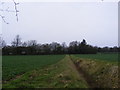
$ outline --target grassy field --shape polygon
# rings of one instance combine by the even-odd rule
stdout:
[[[57,62],[63,58],[64,58],[64,55],[41,55],[37,56],[33,55],[35,56],[3,56],[2,59],[2,73],[3,81],[11,79],[18,75],[20,75],[24,73],[35,69],[44,67],[48,65],[53,64]]]
[[[118,83],[118,66],[117,62],[118,56],[117,54],[87,54],[85,55],[55,55],[27,56],[3,56],[3,81],[5,81],[3,84],[3,88],[91,88],[95,87],[116,88],[119,86]]]
[[[3,84],[3,88],[87,88],[89,87],[87,83],[82,76],[80,76],[78,72],[75,67],[75,66],[69,58],[69,56],[66,56],[66,57],[57,63],[52,65],[49,65],[41,69],[39,69],[33,70],[22,75],[14,80],[11,81],[5,84]]]
[[[94,59],[108,61],[114,61],[112,62],[117,61],[118,61],[118,53],[100,53],[96,54],[78,54],[74,56],[86,59]],[[120,61],[120,60],[119,59],[119,61]]]

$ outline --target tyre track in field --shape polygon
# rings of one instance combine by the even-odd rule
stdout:
[[[72,61],[75,66],[76,70],[78,71],[80,76],[82,76],[87,83],[90,89],[91,88],[97,88],[98,86],[90,76],[84,72],[85,71],[81,69],[79,65],[79,63],[75,63],[72,59],[70,55],[69,56],[70,60]]]

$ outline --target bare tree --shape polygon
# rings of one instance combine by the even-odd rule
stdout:
[[[28,43],[28,46],[36,46],[37,45],[37,41],[35,40],[32,40],[28,41],[27,45]]]
[[[22,44],[21,39],[19,35],[16,35],[15,39],[14,40],[11,44],[13,45],[11,46],[17,47],[21,45]]]
[[[2,48],[6,46],[6,44],[5,40],[2,40]]]
[[[0,48],[2,48],[2,38],[0,34]]]
[[[1,35],[0,36],[0,48],[2,48],[6,46],[6,44],[5,39],[4,41]]]
[[[65,42],[63,42],[62,45],[63,48],[66,48],[67,46]]]
[[[22,45],[23,47],[27,47],[27,42],[23,42]]]
[[[0,0],[0,16],[2,19],[4,23],[9,24],[6,20],[5,17],[6,19],[5,15],[2,14],[5,12],[14,12],[16,17],[17,22],[18,20],[18,12],[19,12],[17,8],[17,5],[20,3],[18,3],[14,0],[12,0],[12,1],[14,5],[14,10],[10,10],[8,6],[5,7],[7,8],[3,8],[1,7],[7,3],[8,2],[3,1],[5,0]]]

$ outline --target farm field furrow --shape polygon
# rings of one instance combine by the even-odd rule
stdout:
[[[86,81],[94,88],[119,88],[119,84],[118,81],[119,83],[118,79],[119,81],[118,73],[119,69],[118,66],[118,62],[113,61],[111,62],[108,60],[104,60],[100,59],[102,60],[98,59],[100,60],[92,59],[88,59],[77,57],[76,57],[73,55],[71,55],[71,59],[72,59],[76,66],[79,70],[79,71],[83,73],[83,75],[87,78]],[[111,57],[110,55],[108,58]]]

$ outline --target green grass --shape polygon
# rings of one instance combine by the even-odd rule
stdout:
[[[66,56],[66,57],[55,64],[49,65],[45,67],[40,69],[36,69],[26,73],[22,75],[14,80],[7,82],[9,83],[3,84],[3,88],[88,88],[88,86],[86,82],[82,76],[80,76],[73,63],[70,59],[69,56]]]
[[[88,55],[84,55],[84,57],[86,58],[81,57],[83,58],[80,57],[83,55],[79,55],[79,58],[77,54],[77,57],[73,55],[71,55],[72,59],[74,62],[75,63],[77,64],[82,71],[84,71],[87,76],[90,77],[93,82],[93,83],[98,84],[94,86],[98,88],[117,88],[119,87],[118,82],[119,78],[118,77],[118,70],[119,72],[118,68],[119,70],[118,66],[118,62],[116,62],[113,58],[114,58],[116,57],[112,57],[112,55],[114,56],[113,54],[110,56],[110,55],[109,53],[108,58],[106,57],[107,58],[101,57],[97,57],[96,55],[96,58],[93,54],[92,56],[94,56],[93,59],[88,58],[89,57],[91,56]],[[110,58],[111,57],[112,59],[108,60],[106,60]],[[101,56],[105,56],[107,55],[103,55]],[[87,58],[85,56],[89,56]]]
[[[118,54],[116,53],[100,53],[98,54],[79,54],[75,55],[75,56],[86,59],[95,59],[99,60],[112,61],[118,61]]]
[[[65,55],[42,55],[36,56],[38,55],[35,55],[31,56],[3,56],[3,61],[2,59],[3,66],[2,64],[3,72],[3,82],[3,88],[47,88],[88,88],[90,87],[83,76],[78,72],[75,66],[68,55],[67,54],[65,58]],[[112,54],[89,54],[81,55],[83,54],[75,55],[71,55],[73,61],[76,63],[80,62],[79,65],[82,71],[83,70],[94,82],[101,86],[99,87],[118,87],[117,83],[118,77],[117,70],[118,66],[117,62],[116,62],[118,58],[118,54],[113,53],[115,54],[110,53]]]
[[[15,78],[15,77],[24,73],[35,69],[44,67],[48,65],[53,64],[57,62],[63,58],[64,58],[64,55],[38,55],[40,56],[35,55],[31,56],[33,55],[29,56],[3,56],[2,59],[2,75],[3,81],[9,80]]]

